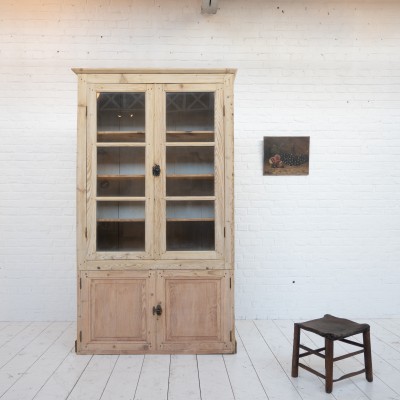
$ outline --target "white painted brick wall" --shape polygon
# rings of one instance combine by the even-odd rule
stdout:
[[[236,245],[236,316],[240,318],[312,318],[328,312],[349,317],[400,317],[400,1],[362,0],[220,0],[220,10],[213,16],[200,15],[200,0],[1,0],[0,5],[0,230],[0,319],[31,320],[75,319],[75,213],[76,79],[70,67],[238,67],[235,91]],[[262,137],[268,135],[306,135],[311,137],[310,175],[306,177],[262,177]]]

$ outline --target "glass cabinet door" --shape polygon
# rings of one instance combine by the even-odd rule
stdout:
[[[152,205],[151,198],[153,191],[146,176],[148,152],[148,137],[152,136],[152,125],[147,121],[149,97],[145,84],[138,87],[123,87],[124,91],[118,91],[116,87],[104,85],[100,87],[92,87],[90,92],[91,106],[88,116],[88,149],[92,156],[87,170],[92,190],[89,193],[88,227],[94,231],[89,236],[89,253],[95,258],[126,258],[129,252],[128,258],[143,257],[145,252],[149,253],[152,245],[148,232],[150,228],[146,216],[150,214]]]
[[[165,118],[162,125],[163,132],[160,136],[164,139],[162,146],[164,150],[163,161],[165,172],[163,178],[161,207],[166,220],[161,228],[162,236],[162,258],[219,258],[222,251],[220,243],[223,232],[222,224],[223,190],[223,163],[222,106],[221,93],[216,86],[202,85],[164,85],[162,98]]]

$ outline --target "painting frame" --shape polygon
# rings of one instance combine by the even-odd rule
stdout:
[[[272,176],[276,175],[281,176],[304,176],[309,175],[310,145],[310,136],[264,136],[263,141],[263,176]]]

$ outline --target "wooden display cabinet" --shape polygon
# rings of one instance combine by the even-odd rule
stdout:
[[[235,351],[233,278],[234,249],[233,198],[233,92],[234,70],[109,70],[73,69],[78,79],[77,236],[78,294],[78,325],[77,352],[81,354],[164,353],[231,353]]]

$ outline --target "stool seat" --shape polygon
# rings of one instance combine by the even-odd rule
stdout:
[[[299,366],[325,380],[325,391],[331,394],[333,383],[365,373],[366,380],[372,383],[373,379],[370,333],[370,326],[367,324],[360,324],[350,320],[326,314],[321,318],[294,324],[294,333],[292,363],[292,377],[298,377]],[[339,378],[333,379],[333,363],[359,354],[364,354],[364,368],[360,370],[345,374]],[[317,349],[312,349],[300,343],[301,330],[309,331],[324,338],[325,346]],[[300,362],[300,358],[314,355],[323,358],[325,362],[325,375],[305,364]],[[362,349],[338,357],[334,357],[334,341],[340,341],[357,347]],[[362,343],[351,340],[347,338],[357,334],[362,334]],[[300,349],[306,351],[300,354]]]
[[[369,330],[370,326],[367,324],[360,324],[347,319],[340,318],[327,314],[322,318],[316,319],[296,324],[300,326],[300,328],[314,333],[331,340],[336,340],[344,338],[365,332]]]

